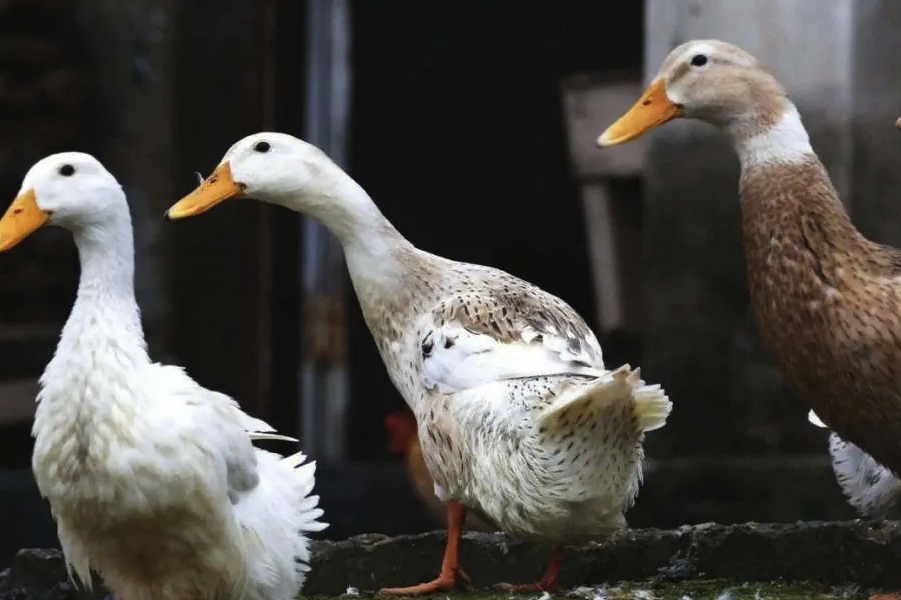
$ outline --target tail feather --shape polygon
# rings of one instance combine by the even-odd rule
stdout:
[[[584,411],[594,411],[605,405],[618,401],[626,394],[631,394],[639,431],[643,433],[664,427],[673,405],[659,384],[647,385],[640,379],[640,368],[633,370],[626,364],[613,371],[608,372],[588,385],[572,386],[561,393],[555,402],[544,411],[538,420],[541,426],[555,428],[555,424],[565,424],[567,415],[574,417]]]
[[[303,499],[295,508],[300,513],[299,528],[301,532],[318,532],[327,528],[329,524],[317,520],[324,515],[324,511],[318,507],[319,495],[310,495],[315,485],[315,476],[316,462],[312,461],[300,467],[306,457],[301,451],[282,460],[293,467],[297,488]]]
[[[853,443],[843,440],[833,432],[830,436],[830,452],[833,458],[833,469],[837,480],[849,502],[860,514],[872,519],[896,519],[901,513],[901,483],[891,470],[878,463],[875,459]]]
[[[282,462],[286,463],[292,467],[295,468],[299,467],[306,459],[306,455],[302,452],[298,452],[296,453],[282,458]],[[315,462],[310,464],[315,465]]]
[[[319,506],[319,495],[314,495],[316,462],[312,461],[305,464],[306,454],[299,452],[286,457],[257,448],[257,466],[260,477],[259,485],[234,506],[236,518],[243,534],[248,560],[248,588],[245,597],[250,599],[281,598],[294,598],[302,587],[311,557],[307,533],[325,530],[329,524],[319,521],[324,512]],[[253,439],[261,439],[256,432],[248,432]],[[262,439],[273,439],[270,434],[264,433]]]
[[[837,481],[850,504],[863,516],[873,519],[894,519],[901,515],[901,482],[891,470],[878,463],[874,458],[852,442],[844,440],[832,431],[829,438],[829,450],[832,457],[832,465]],[[808,420],[817,427],[829,429],[812,409],[808,414]]]
[[[811,409],[808,414],[808,418],[809,422],[816,426],[820,428],[825,428],[827,427],[823,421],[819,418],[815,411]]]
[[[634,377],[633,384],[633,396],[635,404],[635,413],[638,418],[639,429],[643,432],[653,431],[664,426],[668,417],[672,410],[672,403],[659,384],[648,385],[640,379],[640,370],[636,369],[633,373]]]
[[[609,503],[610,515],[619,514],[633,502],[641,482],[641,467],[644,455],[643,448],[644,432],[662,427],[672,409],[672,404],[659,385],[647,385],[640,379],[640,371],[626,365],[595,378],[572,377],[562,386],[553,402],[537,419],[536,430],[540,444],[548,454],[552,469],[561,464],[576,465],[580,475],[571,477],[563,494],[574,501],[581,502],[590,497],[602,498]]]
[[[261,440],[276,440],[292,442],[299,442],[298,439],[274,433],[254,431],[247,431],[249,438],[254,441]]]

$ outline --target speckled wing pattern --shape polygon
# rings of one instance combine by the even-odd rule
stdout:
[[[433,310],[421,335],[421,354],[425,384],[429,387],[439,385],[444,392],[459,391],[493,381],[516,378],[567,374],[597,376],[603,373],[604,367],[601,348],[595,336],[582,318],[565,302],[521,281],[512,278],[496,290],[485,292],[468,291],[459,293],[443,301]]]

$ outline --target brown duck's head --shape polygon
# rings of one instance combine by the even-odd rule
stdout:
[[[678,46],[665,59],[657,75],[640,99],[618,120],[609,127],[597,140],[599,147],[610,146],[629,141],[660,125],[677,118],[699,119],[742,135],[750,135],[768,128],[777,121],[784,111],[788,102],[785,90],[755,57],[735,45],[717,40],[694,40]]]

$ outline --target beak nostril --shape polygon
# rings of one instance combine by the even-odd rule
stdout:
[[[23,212],[23,209],[21,208],[17,208],[13,210],[13,214],[19,214]]]
[[[643,106],[647,106],[651,104],[653,100],[649,99],[645,99],[642,103]]]

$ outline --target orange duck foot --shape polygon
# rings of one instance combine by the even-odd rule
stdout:
[[[502,583],[495,586],[499,590],[510,592],[529,593],[544,592],[555,593],[560,591],[559,573],[564,559],[564,551],[562,546],[556,546],[552,552],[546,572],[538,582],[531,584],[514,584]]]
[[[469,578],[462,569],[458,568],[448,573],[443,573],[438,577],[432,581],[414,586],[398,588],[385,588],[379,591],[379,595],[390,596],[419,596],[437,593],[438,592],[449,592],[468,587],[469,582]]]
[[[400,588],[387,588],[380,590],[380,594],[387,596],[418,596],[442,592],[448,592],[457,589],[458,585],[465,587],[469,582],[469,578],[459,565],[459,547],[467,510],[464,506],[452,500],[447,506],[448,516],[448,538],[440,574],[435,580],[415,586]]]

